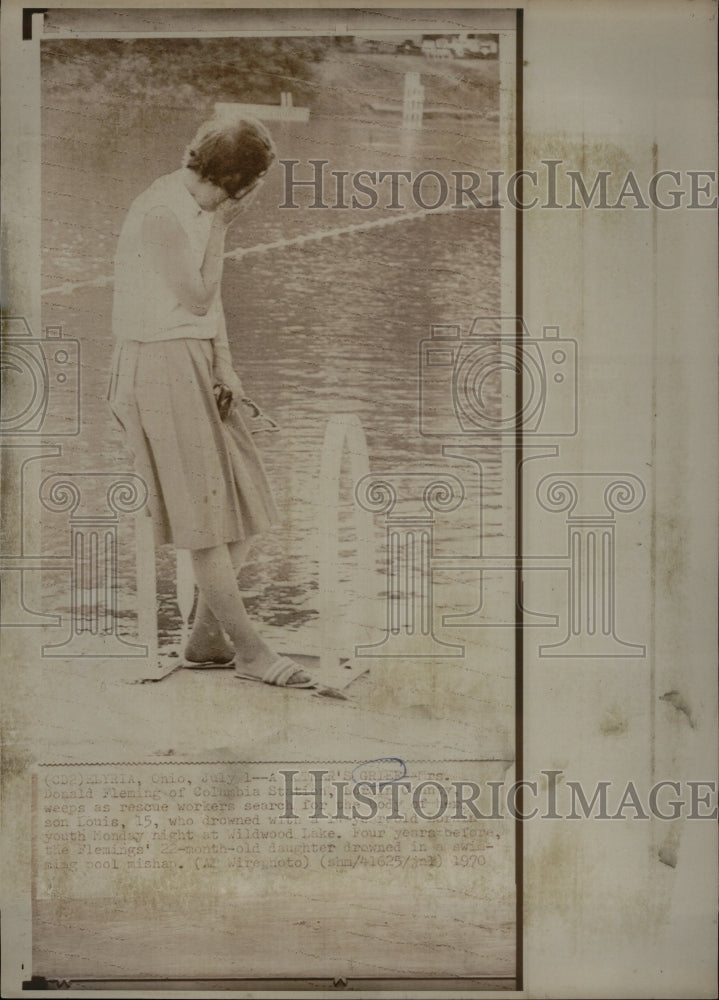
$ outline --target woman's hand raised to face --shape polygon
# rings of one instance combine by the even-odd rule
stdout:
[[[258,177],[249,185],[241,190],[232,198],[229,197],[220,204],[217,210],[217,214],[221,222],[228,227],[250,206],[256,197],[262,182],[262,177]]]

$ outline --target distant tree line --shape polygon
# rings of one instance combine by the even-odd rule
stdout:
[[[334,45],[331,38],[217,38],[209,39],[47,40],[42,45],[42,68],[44,84],[53,90],[70,88],[76,97],[115,99],[160,97],[170,103],[174,93],[183,102],[193,97],[199,100],[236,100],[261,103],[279,103],[280,92],[292,91],[296,104],[312,105],[313,84],[316,66]]]

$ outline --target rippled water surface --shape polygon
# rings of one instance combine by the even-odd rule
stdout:
[[[419,435],[419,345],[433,323],[457,323],[466,331],[474,315],[500,313],[500,240],[498,212],[459,210],[227,260],[223,288],[231,347],[246,389],[283,429],[279,436],[263,435],[262,450],[283,518],[278,532],[259,541],[241,579],[251,613],[266,622],[294,628],[315,617],[317,606],[317,540],[325,503],[338,501],[318,494],[318,469],[327,420],[335,413],[357,413],[366,433],[372,471],[408,473],[449,469],[438,439]],[[44,108],[43,287],[111,274],[116,235],[130,200],[159,174],[174,169],[198,116],[183,110],[103,109],[55,101]],[[389,169],[422,170],[492,169],[498,161],[498,128],[495,108],[483,107],[469,124],[438,120],[409,138],[401,133],[396,116],[372,123],[315,118],[308,124],[275,126],[280,158],[299,159],[298,176],[310,177],[307,159],[329,159],[327,170]],[[106,371],[112,349],[109,286],[44,296],[43,325],[62,324],[65,336],[80,340],[82,355],[82,434],[64,445],[62,468],[127,471],[132,467],[105,404]],[[231,236],[231,244],[245,247],[404,214],[381,206],[368,211],[312,208],[283,209],[283,170],[277,167],[257,201]],[[437,527],[445,551],[466,551],[468,532],[476,531],[476,510],[470,504]],[[176,627],[171,552],[161,551],[157,562],[165,632]],[[131,625],[133,554],[129,527],[124,527],[120,604]],[[341,480],[342,575],[349,576],[350,539],[346,527],[351,508],[351,484],[346,473]],[[499,471],[490,465],[485,469],[486,533],[500,530],[491,515],[500,493]],[[66,551],[67,522],[50,514],[43,525],[46,550]],[[67,607],[67,577],[50,575],[48,601]],[[381,527],[378,523],[376,562],[383,560]]]

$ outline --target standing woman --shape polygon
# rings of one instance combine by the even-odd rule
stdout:
[[[244,608],[236,578],[253,537],[270,528],[278,517],[262,462],[239,409],[244,390],[232,366],[220,293],[226,233],[252,201],[276,154],[270,135],[258,120],[211,120],[203,125],[188,148],[182,168],[155,181],[131,206],[119,237],[115,266],[113,330],[116,341],[108,398],[113,412],[121,424],[138,471],[147,483],[156,542],[190,550],[200,597],[186,655],[191,662],[235,662],[236,675],[279,686],[316,688],[315,684],[294,661],[273,652],[256,632]]]

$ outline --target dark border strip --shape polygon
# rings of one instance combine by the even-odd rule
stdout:
[[[524,629],[522,591],[523,544],[523,424],[519,419],[515,431],[516,512],[515,629],[515,733],[516,781],[518,785],[517,806],[515,820],[515,870],[516,890],[515,955],[516,989],[521,992],[523,988],[524,933],[523,918],[524,881],[523,849],[524,843],[522,822],[516,817],[523,814],[523,787],[519,784],[524,777],[523,706],[524,684]],[[520,363],[516,366],[515,389],[515,404],[519,413],[523,397],[523,306],[523,212],[515,209],[515,295],[517,323],[515,334],[515,345]],[[516,126],[515,169],[518,173],[523,167],[523,70],[524,66],[523,25],[523,7],[516,10],[516,72],[515,117]],[[523,204],[523,176],[519,174],[518,204]]]
[[[22,984],[23,990],[51,991],[57,990],[97,988],[108,990],[146,990],[156,984],[156,988],[165,989],[217,991],[231,989],[255,991],[274,989],[305,991],[312,990],[381,990],[388,989],[401,990],[412,989],[418,991],[434,989],[448,990],[461,988],[475,990],[516,991],[515,979],[510,976],[419,978],[381,977],[287,978],[276,977],[249,979],[219,978],[173,978],[169,977],[100,979],[95,978],[49,979],[43,976],[34,976]]]
[[[32,40],[32,16],[35,14],[46,14],[49,8],[23,8],[22,13],[22,40],[25,41]]]

